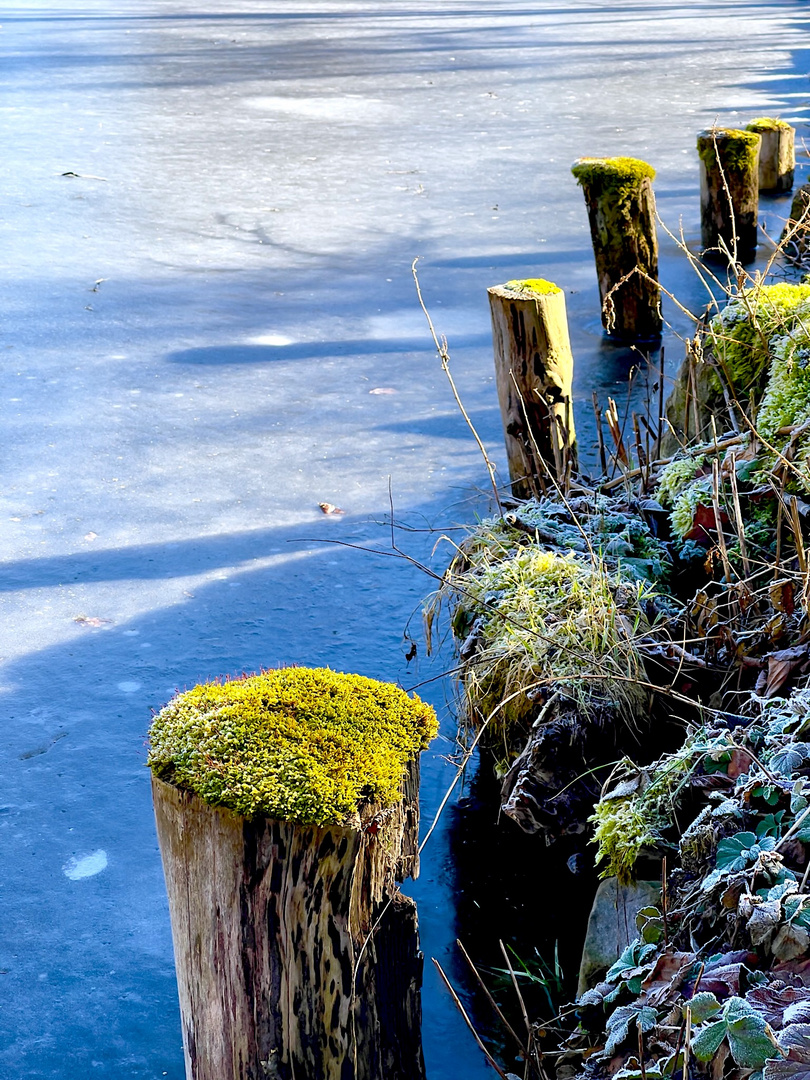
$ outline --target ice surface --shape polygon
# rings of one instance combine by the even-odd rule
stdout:
[[[150,710],[196,680],[283,663],[324,664],[413,685],[440,672],[448,657],[406,664],[403,632],[432,582],[411,564],[390,557],[389,479],[397,517],[417,528],[469,521],[484,508],[482,463],[443,381],[416,301],[409,266],[418,255],[423,290],[439,333],[447,334],[458,388],[494,457],[504,461],[492,376],[485,288],[512,278],[541,275],[566,289],[577,366],[578,429],[588,451],[591,388],[622,396],[632,355],[603,343],[584,205],[568,167],[581,154],[629,153],[654,163],[660,211],[694,245],[699,235],[695,133],[712,122],[739,123],[764,112],[805,123],[807,18],[802,1],[694,0],[509,0],[220,1],[205,8],[178,0],[32,0],[5,4],[0,15],[3,211],[0,215],[0,411],[4,427],[0,511],[3,546],[3,752],[0,1076],[40,1080],[97,1075],[123,1080],[183,1075],[169,925],[144,761]],[[424,947],[464,985],[455,956],[455,880],[447,828],[432,839],[416,886]],[[425,976],[425,1048],[431,1080],[490,1075],[428,961]],[[425,819],[448,784],[454,722],[443,705],[451,687],[442,679],[423,688],[442,711],[446,736],[425,759]],[[662,279],[689,305],[704,299],[671,241],[662,239]],[[430,561],[435,535],[407,531],[397,540],[415,558]],[[785,199],[762,206],[769,229],[778,233]],[[322,515],[320,501],[343,507],[345,515]],[[681,331],[686,322],[670,304],[665,313]],[[567,934],[563,912],[551,936]]]

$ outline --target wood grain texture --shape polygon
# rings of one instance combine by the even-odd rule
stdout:
[[[512,490],[517,497],[524,498],[538,492],[538,478],[545,477],[547,468],[557,474],[563,446],[567,446],[572,465],[576,464],[576,447],[572,405],[573,360],[569,337],[564,294],[561,290],[541,295],[514,291],[502,285],[488,289],[491,311],[496,378]]]
[[[350,827],[315,827],[264,818],[246,819],[224,808],[211,807],[195,795],[152,778],[154,804],[170,907],[188,1080],[420,1080],[423,1076],[420,993],[422,972],[415,904],[397,892],[396,881],[417,873],[418,764],[416,760],[404,782],[402,802],[388,811],[369,805]]]
[[[795,129],[789,126],[759,131],[761,141],[759,164],[759,191],[776,194],[789,191],[793,188],[795,165]]]

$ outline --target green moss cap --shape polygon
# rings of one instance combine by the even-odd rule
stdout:
[[[212,805],[223,805],[247,817],[259,814],[307,824],[344,824],[366,801],[388,806],[396,804],[408,760],[428,745],[438,729],[434,709],[394,685],[325,668],[285,668],[222,683],[202,684],[176,696],[155,716],[150,731],[149,764],[158,777],[181,788],[191,790]]]
[[[777,118],[761,117],[753,120],[747,125],[745,130],[748,132],[759,133],[777,130],[790,130],[791,126],[788,122]]]
[[[571,167],[571,171],[581,185],[597,183],[601,186],[622,186],[630,184],[640,184],[644,179],[655,180],[656,170],[643,160],[626,157],[599,158],[595,157],[585,157],[577,160]]]
[[[530,279],[512,280],[506,283],[503,287],[515,292],[524,292],[533,293],[537,295],[548,295],[561,293],[562,289],[555,284],[547,280],[538,278]]]
[[[714,128],[701,132],[697,139],[697,147],[700,158],[708,168],[713,168],[716,160],[715,144],[720,151],[722,164],[725,168],[743,172],[749,168],[755,168],[761,137],[757,132],[734,129]]]

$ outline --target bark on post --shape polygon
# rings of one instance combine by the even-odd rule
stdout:
[[[583,190],[587,207],[601,299],[603,325],[610,335],[622,341],[651,341],[660,337],[662,329],[658,280],[658,250],[652,182],[656,171],[645,162],[630,158],[583,158],[574,163],[572,171]]]
[[[155,773],[168,770],[166,760],[153,761],[153,799],[170,907],[188,1080],[422,1080],[424,1073],[421,1039],[421,989],[423,957],[419,950],[415,902],[399,894],[395,882],[418,873],[418,749],[408,758],[396,803],[362,802],[349,823],[311,825],[258,814],[248,816],[209,802],[188,789],[160,779]],[[197,739],[220,721],[207,707]],[[214,767],[227,772],[233,763],[214,759]],[[386,733],[378,732],[377,742],[385,750]],[[233,724],[232,714],[222,714],[225,727]],[[285,769],[296,768],[287,754]],[[245,750],[254,761],[255,746]],[[186,760],[181,748],[175,761]]]
[[[573,359],[570,346],[564,293],[557,285],[541,279],[528,279],[489,288],[497,388],[504,431],[512,492],[521,499],[545,491],[549,472],[561,482],[576,465],[576,447],[572,402]]]
[[[739,262],[749,262],[754,258],[758,240],[759,151],[761,139],[758,133],[738,130],[713,128],[700,134],[696,142],[700,159],[701,211],[701,243],[707,254],[723,259],[727,257],[720,244]]]
[[[746,131],[759,134],[761,138],[759,161],[759,191],[777,194],[789,191],[793,188],[795,164],[795,130],[787,121],[771,118],[757,118],[746,126]]]

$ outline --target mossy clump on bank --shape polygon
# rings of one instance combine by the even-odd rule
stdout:
[[[531,279],[511,280],[504,285],[505,288],[515,292],[526,292],[538,295],[551,295],[561,293],[562,289],[555,284],[547,280],[538,278]]]
[[[570,168],[581,187],[594,187],[602,192],[614,194],[620,203],[636,197],[640,186],[645,179],[651,181],[655,179],[656,173],[654,168],[642,160],[628,157],[598,158],[579,158]]]
[[[712,170],[717,166],[718,150],[723,169],[739,173],[746,173],[750,170],[756,170],[761,139],[760,135],[753,131],[733,129],[715,128],[699,133],[697,142],[698,154],[708,170]]]
[[[790,130],[791,126],[788,122],[777,118],[761,117],[753,120],[747,125],[745,130],[748,132],[761,133],[770,131],[785,130]]]
[[[199,685],[173,698],[155,717],[151,727],[148,763],[159,778],[195,793],[212,805],[225,806],[247,817],[260,814],[307,824],[338,824],[348,821],[365,802],[388,806],[396,804],[408,760],[427,746],[438,730],[434,709],[395,686],[357,675],[337,673],[327,668],[284,668],[226,682]]]
[[[454,630],[460,637],[475,622],[479,649],[463,680],[468,703],[478,722],[488,721],[490,733],[510,747],[514,729],[536,716],[541,689],[562,689],[566,695],[578,701],[585,713],[608,703],[631,724],[645,700],[643,665],[635,641],[650,631],[644,608],[650,585],[605,571],[599,560],[552,552],[531,543],[514,547],[486,534],[492,523],[481,524],[464,555],[470,565],[463,573],[449,575],[448,583],[458,597],[453,619]]]

